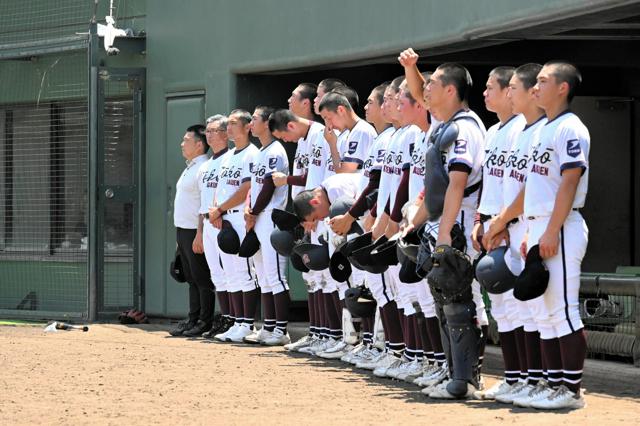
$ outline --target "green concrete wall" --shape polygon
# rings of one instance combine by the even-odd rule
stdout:
[[[462,42],[513,29],[597,11],[632,2],[596,0],[494,0],[490,2],[459,0],[448,1],[402,0],[392,2],[379,0],[301,0],[191,0],[187,3],[169,0],[147,2],[147,83],[146,282],[146,308],[150,314],[166,314],[168,305],[184,305],[184,301],[167,301],[179,296],[171,289],[174,285],[165,269],[174,248],[170,246],[174,232],[170,209],[180,165],[180,152],[175,142],[176,133],[167,133],[167,101],[172,95],[191,92],[204,93],[205,109],[204,115],[171,122],[171,126],[187,126],[215,113],[228,111],[236,106],[237,75],[324,66],[394,54],[409,46],[422,49]],[[302,296],[305,289],[296,287]]]

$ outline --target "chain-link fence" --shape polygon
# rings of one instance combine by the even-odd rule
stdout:
[[[88,317],[89,262],[95,262],[100,275],[99,299],[102,312],[133,306],[134,210],[132,203],[116,199],[105,204],[100,214],[103,220],[99,239],[104,246],[97,259],[89,259],[89,236],[89,216],[99,213],[89,211],[89,74],[88,70],[89,24],[95,12],[100,27],[109,11],[110,2],[106,0],[3,0],[0,4],[0,316],[53,318],[60,317]],[[100,179],[118,189],[136,187],[134,171],[133,104],[132,90],[126,82],[103,82],[103,102],[97,118],[101,124],[100,150]],[[145,0],[114,0],[114,14],[119,28],[129,28],[144,20]]]

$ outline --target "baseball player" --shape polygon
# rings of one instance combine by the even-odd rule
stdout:
[[[390,269],[380,276],[368,275],[368,284],[378,304],[385,335],[385,351],[378,356],[355,364],[359,368],[370,369],[382,376],[388,368],[399,360],[405,349],[405,345],[403,337],[402,321],[397,304],[397,274],[393,274]],[[389,217],[385,212],[391,194],[394,190],[392,181],[396,155],[394,149],[395,140],[401,132],[400,127],[398,107],[398,96],[400,84],[404,78],[400,76],[391,82],[385,90],[383,99],[382,112],[384,120],[392,124],[393,130],[386,145],[381,167],[381,173],[376,206],[376,219],[372,228],[372,238],[377,239],[384,234]]]
[[[446,63],[439,66],[427,82],[425,93],[431,114],[443,123],[432,134],[426,160],[430,164],[429,160],[436,160],[449,176],[442,182],[442,175],[437,169],[438,165],[427,167],[425,174],[425,207],[430,225],[437,226],[436,247],[451,245],[451,232],[456,222],[460,225],[467,240],[467,255],[476,256],[470,240],[482,174],[482,163],[484,151],[484,126],[466,109],[466,99],[472,84],[471,78],[467,70],[459,64]],[[479,378],[480,359],[486,337],[481,328],[488,323],[478,282],[474,281],[468,290],[456,297],[455,302],[445,304],[437,303],[449,369],[449,378],[437,385],[422,390],[432,398],[462,398],[470,396],[480,387]],[[449,290],[430,282],[433,291],[443,294]]]
[[[515,71],[514,67],[497,67],[490,72],[483,95],[487,110],[495,113],[500,121],[488,129],[485,140],[485,151],[482,172],[483,187],[476,222],[472,234],[472,242],[476,251],[482,251],[482,235],[489,225],[489,219],[499,214],[503,207],[503,189],[506,163],[513,143],[525,124],[524,116],[512,113],[512,104],[508,94],[510,81]],[[491,303],[491,313],[497,324],[505,367],[504,378],[489,389],[477,392],[475,396],[484,399],[495,399],[497,396],[511,391],[513,386],[520,381],[522,370],[526,373],[526,365],[520,365],[520,359],[526,357],[524,345],[524,328],[512,289],[500,294],[488,293]]]
[[[251,124],[251,133],[259,139],[262,147],[254,159],[250,196],[250,204],[245,212],[246,230],[254,230],[260,242],[260,249],[253,257],[256,273],[259,278],[264,319],[264,327],[253,335],[245,337],[245,341],[263,343],[270,346],[288,344],[290,340],[287,330],[289,303],[290,305],[289,289],[286,278],[286,258],[279,255],[269,242],[274,226],[271,215],[273,208],[285,209],[287,200],[287,186],[275,187],[271,175],[275,172],[288,174],[289,166],[286,152],[281,143],[273,138],[269,128],[269,117],[273,111],[271,107],[257,106],[253,114]]]
[[[314,121],[294,115],[290,110],[276,110],[269,119],[269,128],[273,135],[280,140],[293,142],[302,140],[309,146],[309,152],[306,163],[306,173],[299,175],[287,177],[279,173],[273,173],[272,178],[277,187],[289,183],[292,187],[292,196],[297,194],[302,190],[297,187],[303,188],[308,185],[319,184],[324,176],[325,168],[325,143],[323,134],[324,126]],[[310,310],[310,334],[293,343],[285,345],[286,350],[297,351],[314,343],[322,337],[328,337],[328,330],[324,329],[323,319],[324,315],[324,305],[321,305],[321,287],[315,283],[314,273],[306,273],[302,275],[307,284]],[[294,164],[294,175],[295,171],[296,164]],[[298,141],[298,147],[302,146]]]
[[[534,88],[537,75],[543,66],[530,63],[518,67],[511,78],[508,95],[511,101],[514,114],[522,114],[526,120],[526,125],[518,135],[511,148],[505,166],[503,184],[503,210],[489,222],[490,225],[483,237],[483,244],[487,250],[492,250],[499,242],[494,236],[496,225],[503,221],[503,217],[508,216],[515,208],[522,214],[522,204],[531,142],[537,139],[538,134],[546,122],[544,111],[537,105]],[[540,350],[540,337],[537,326],[526,302],[515,300],[523,324],[525,353],[525,370],[521,374],[520,381],[507,392],[496,396],[496,401],[517,404],[516,400],[526,398],[534,391],[544,375]],[[514,219],[509,221],[508,230],[512,273],[519,274],[524,266],[524,261],[520,255],[520,245],[526,232],[526,219],[520,214]]]
[[[319,106],[320,113],[325,122],[325,138],[329,143],[333,164],[337,173],[362,173],[365,158],[373,141],[377,135],[373,126],[358,117],[354,110],[358,97],[354,90],[345,86],[338,88],[324,96]],[[344,299],[346,290],[352,285],[360,285],[364,283],[365,275],[363,271],[354,270],[349,281],[345,283],[336,283],[338,295],[342,312],[347,312],[344,308]],[[344,340],[331,348],[322,352],[318,356],[328,358],[340,358],[352,349]],[[337,145],[337,139],[332,138],[334,129],[339,131],[346,136],[339,151]],[[343,316],[343,334],[348,331],[351,321]]]
[[[579,211],[584,205],[588,184],[588,157],[590,146],[590,137],[587,129],[577,116],[569,111],[569,105],[581,81],[581,75],[573,65],[560,61],[546,62],[538,74],[535,89],[537,103],[545,112],[547,119],[532,144],[529,154],[529,166],[525,186],[523,211],[527,221],[527,233],[522,249],[523,253],[537,245],[549,273],[549,281],[544,295],[527,302],[540,334],[543,360],[548,374],[548,384],[542,381],[526,397],[518,399],[518,405],[544,409],[582,408],[586,405],[580,389],[586,349],[586,339],[578,308],[581,263],[586,251],[588,232],[585,222]],[[502,220],[514,218],[506,215]]]
[[[408,91],[405,80],[399,86],[398,109],[401,128],[394,139],[396,152],[393,169],[393,176],[391,184],[395,191],[389,198],[389,221],[387,227],[387,236],[391,237],[399,232],[399,225],[403,218],[403,206],[408,202],[410,168],[414,145],[424,143],[429,124],[427,118],[427,112],[423,105],[415,100]],[[413,302],[417,301],[417,285],[401,282],[399,278],[400,265],[394,265],[389,268],[392,279],[396,280],[398,309],[402,311],[402,320],[405,348],[404,355],[386,370],[382,372],[374,370],[375,375],[398,378],[412,382],[422,373],[422,359],[424,355],[418,327]]]
[[[345,235],[351,227],[353,223],[367,213],[369,204],[368,198],[376,194],[379,184],[381,170],[387,144],[391,135],[395,130],[385,119],[382,113],[382,106],[384,99],[384,92],[389,83],[383,83],[372,90],[365,106],[366,120],[374,126],[377,134],[370,147],[363,165],[363,178],[358,199],[346,214],[334,217],[330,221],[330,225],[335,233],[339,235]],[[355,364],[370,361],[380,353],[373,345],[374,318],[362,318],[362,343],[354,348],[351,352],[342,357],[341,360]],[[379,308],[391,299],[384,296],[386,292],[384,274],[375,274],[365,271],[365,284],[372,292]],[[368,214],[364,221],[364,231],[369,231],[373,222],[374,217]]]
[[[254,161],[259,149],[249,141],[249,136],[251,116],[247,111],[237,109],[231,112],[228,119],[227,130],[230,139],[234,142],[235,148],[220,168],[217,187],[213,207],[209,207],[209,221],[219,229],[223,226],[223,221],[229,223],[237,234],[241,242],[244,238],[246,233],[244,214],[244,203],[251,186],[252,170]],[[259,295],[258,285],[253,272],[250,259],[222,252],[220,254],[226,279],[227,286],[234,308],[238,314],[234,325],[226,333],[215,335],[216,340],[229,341],[240,343],[243,339],[254,331],[253,327]]]
[[[208,144],[212,151],[212,157],[201,165],[198,174],[198,183],[200,190],[200,215],[208,219],[208,210],[213,203],[218,182],[219,170],[229,153],[226,127],[227,123],[227,116],[216,114],[208,119],[205,132]],[[203,220],[203,239],[204,251],[211,274],[211,278],[215,283],[216,293],[222,317],[222,321],[213,324],[211,329],[201,335],[206,338],[211,338],[220,333],[226,332],[235,322],[235,318],[230,309],[230,303],[217,241],[218,230],[207,220]]]
[[[435,302],[425,279],[421,282],[416,284],[417,299],[425,319],[427,341],[421,342],[426,360],[423,364],[422,376],[414,378],[413,383],[421,386],[427,386],[440,380],[447,374],[444,365],[446,360],[442,345],[439,324],[435,309]],[[411,156],[411,166],[409,174],[408,196],[409,202],[405,217],[408,223],[414,223],[414,217],[423,203],[425,165],[425,156],[428,146],[428,142],[433,130],[441,123],[428,113],[428,127],[422,138],[418,137]],[[428,111],[428,104],[425,100],[425,83],[431,76],[430,72],[420,73],[417,66],[418,55],[410,48],[400,53],[398,60],[405,70],[406,87],[413,98]],[[421,334],[418,329],[417,336]]]

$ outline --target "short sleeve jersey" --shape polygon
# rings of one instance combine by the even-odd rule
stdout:
[[[542,116],[536,121],[529,125],[525,125],[523,129],[517,135],[511,148],[505,167],[503,185],[503,208],[511,205],[524,187],[526,181],[529,159],[529,153],[531,145],[538,138],[540,130],[546,122],[546,117]]]
[[[503,209],[503,185],[505,168],[511,147],[524,126],[526,121],[523,115],[514,115],[504,123],[497,123],[488,130],[485,139],[484,157],[482,175],[482,191],[481,198],[478,210],[481,214],[490,215],[497,215]]]
[[[450,170],[456,165],[466,166],[469,170],[469,174],[466,187],[470,187],[478,183],[482,178],[482,163],[484,155],[484,145],[485,131],[484,126],[475,113],[468,110],[461,110],[452,117],[452,119],[461,118],[455,121],[459,128],[459,133],[457,139],[446,151],[442,152],[442,158],[445,169]],[[463,199],[462,206],[473,209],[477,208],[478,194],[479,190]],[[466,119],[460,117],[470,117]]]
[[[367,158],[372,145],[377,136],[377,132],[373,126],[364,120],[358,120],[349,133],[346,144],[343,144],[341,156],[343,162],[357,163],[359,169],[364,169],[364,164]]]
[[[279,141],[275,140],[265,147],[261,148],[254,158],[254,163],[252,172],[251,191],[251,207],[253,208],[258,197],[263,187],[265,179],[271,179],[271,175],[275,172],[288,174],[289,166],[287,155],[285,149]],[[270,210],[274,208],[284,209],[287,201],[287,184],[276,188],[275,189],[271,199],[264,210]]]
[[[215,205],[219,206],[235,194],[243,183],[251,180],[253,167],[255,158],[259,151],[256,146],[251,143],[248,146],[240,150],[235,149],[222,165],[219,172],[218,185],[215,197]],[[233,209],[242,210],[244,200],[234,206],[228,208]]]
[[[432,117],[432,122],[429,128],[426,132],[421,132],[416,141],[411,158],[411,166],[409,182],[409,200],[411,201],[415,200],[424,188],[425,162],[425,156],[428,145],[429,138],[433,131],[440,123]]]
[[[393,177],[391,181],[391,191],[389,196],[390,202],[390,209],[393,210],[395,206],[395,192],[400,185],[402,179],[402,175],[404,171],[410,168],[411,164],[413,151],[416,143],[420,143],[421,139],[423,139],[425,135],[417,125],[409,125],[404,127],[405,130],[395,139],[396,143],[394,147],[396,156],[395,160],[395,164],[393,172]]]
[[[393,183],[396,167],[395,163],[398,157],[398,150],[399,152],[398,142],[406,128],[404,127],[395,129],[389,138],[386,148],[383,161],[378,194],[376,212],[379,218],[384,212],[387,203],[392,193],[394,193],[393,187]]]
[[[525,216],[550,216],[553,211],[556,195],[560,186],[563,171],[575,168],[582,168],[582,173],[571,208],[580,208],[584,207],[588,186],[588,158],[590,147],[590,136],[588,130],[578,117],[569,110],[544,124],[540,131],[537,145],[532,146],[529,170],[526,181],[524,212]]]
[[[349,130],[345,130],[341,132],[334,130],[335,135],[336,133],[337,139],[336,146],[341,158],[343,154],[346,143],[349,136]],[[325,179],[332,175],[336,174],[335,168],[333,163],[333,159],[330,148],[328,142],[326,144],[326,156],[327,154],[326,162]]]
[[[338,174],[331,176],[323,181],[321,185],[324,188],[331,203],[340,197],[346,196],[355,199],[359,190],[360,175],[353,173],[345,173],[343,174]]]
[[[301,138],[298,140],[293,162],[293,170],[292,172],[293,176],[299,176],[303,175],[307,172],[309,160],[309,147],[308,134],[306,138]],[[291,192],[293,199],[300,192],[304,189],[302,186],[292,186]]]
[[[384,163],[386,148],[391,136],[395,131],[394,127],[389,127],[377,135],[370,145],[363,167],[364,172],[361,182],[361,191],[368,185],[369,179],[372,171],[381,171]]]
[[[218,184],[219,174],[219,169],[225,160],[232,152],[232,150],[224,149],[224,151],[215,155],[201,165],[198,171],[198,184],[200,188],[200,206],[199,213],[202,214],[208,213],[208,209],[213,206],[213,202]]]
[[[309,144],[309,153],[307,175],[305,189],[313,189],[320,185],[325,178],[327,158],[330,157],[329,147],[324,137],[324,126],[321,124],[316,122],[312,122],[307,135],[307,140]]]

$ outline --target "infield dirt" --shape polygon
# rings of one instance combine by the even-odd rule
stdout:
[[[188,424],[261,424],[324,424],[363,424],[488,425],[498,424],[565,425],[640,425],[640,384],[604,379],[587,382],[587,408],[570,412],[538,412],[485,401],[438,402],[427,399],[415,386],[378,378],[337,361],[327,361],[289,354],[282,349],[209,342],[197,339],[169,338],[161,326],[128,326],[101,324],[90,326],[89,332],[44,333],[41,327],[19,326],[0,326],[0,425],[42,424]],[[489,365],[489,375],[484,376],[489,387],[496,379],[497,367]]]

